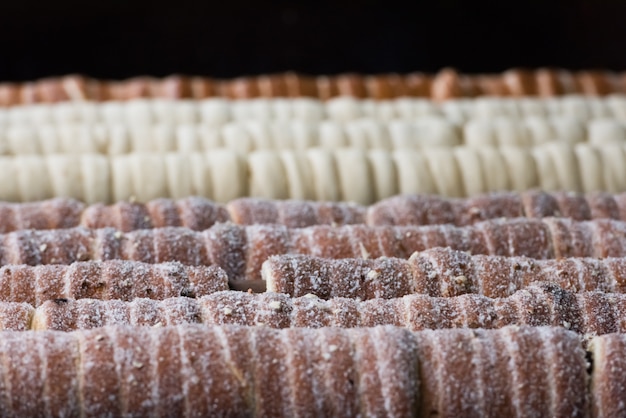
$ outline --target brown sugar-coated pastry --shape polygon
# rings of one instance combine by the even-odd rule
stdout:
[[[226,206],[232,222],[243,225],[262,224],[274,223],[284,225],[291,228],[326,224],[333,225],[362,224],[365,220],[365,207],[353,203],[333,202],[321,202],[294,200],[273,200],[250,198],[241,198],[229,202]]]
[[[586,417],[589,402],[586,390],[587,379],[585,354],[576,335],[560,329],[541,327],[508,327],[497,331],[475,330],[424,331],[415,334],[420,362],[421,402],[418,416],[438,416],[443,417],[466,416],[521,416]]]
[[[604,96],[613,92],[619,92],[619,87],[612,82],[610,74],[602,71],[582,71],[576,74],[577,81],[581,88],[583,94],[593,96]]]
[[[191,77],[189,81],[189,87],[191,95],[190,97],[194,99],[203,99],[211,97],[216,96],[216,91],[214,82],[212,79],[200,77]]]
[[[273,75],[263,75],[259,76],[257,80],[260,97],[271,98],[280,97],[284,97],[288,96],[288,92],[286,82],[284,76],[281,74],[275,74]]]
[[[404,417],[436,415],[443,417],[464,416],[537,416],[572,417],[586,416],[588,405],[585,353],[576,334],[557,328],[506,327],[500,330],[447,330],[412,333],[401,328],[385,327],[350,329],[331,328],[274,330],[267,327],[248,327],[183,325],[171,327],[110,327],[67,333],[50,331],[36,332],[7,332],[0,341],[1,374],[0,409],[10,416],[273,416],[375,416]]]
[[[626,194],[549,192],[529,191],[520,193],[510,192],[500,192],[465,198],[449,198],[433,195],[400,195],[382,200],[370,206],[362,206],[354,203],[309,201],[305,200],[275,200],[252,198],[240,198],[231,201],[225,206],[200,197],[191,197],[177,200],[157,199],[144,203],[121,201],[112,205],[96,204],[87,206],[75,200],[59,198],[37,202],[20,204],[0,202],[0,232],[4,233],[22,229],[57,229],[81,226],[92,228],[112,227],[125,232],[140,229],[174,226],[181,226],[198,231],[207,229],[219,222],[229,221],[243,225],[271,223],[295,228],[317,225],[333,225],[366,224],[371,226],[453,224],[461,227],[492,219],[524,217],[530,218],[567,217],[576,220],[609,219],[626,220]]]
[[[38,202],[17,204],[4,202],[0,203],[0,232],[5,233],[23,229],[55,229],[70,228],[79,225],[81,214],[85,209],[85,204],[72,199],[67,199],[57,198]]]
[[[164,416],[263,416],[281,417],[313,415],[326,416],[356,416],[361,413],[367,416],[409,417],[415,415],[420,396],[414,338],[409,332],[391,327],[359,330],[274,330],[263,328],[179,326],[159,328],[108,328],[62,335],[73,336],[78,340],[81,352],[79,368],[88,367],[89,375],[105,376],[104,382],[96,378],[86,387],[82,386],[81,400],[86,409],[97,411],[103,390],[116,401],[109,406],[115,415],[151,415],[160,410]],[[68,344],[68,350],[76,350],[76,344]],[[43,331],[40,335],[57,334]],[[118,374],[108,372],[109,367]]]
[[[530,218],[559,217],[568,217],[578,221],[596,219],[607,219],[626,220],[626,194],[592,193],[546,192],[533,190],[525,192],[500,192],[459,199],[428,195],[400,195],[382,200],[368,207],[366,221],[367,225],[425,225],[437,223],[450,223],[458,226],[469,225],[489,219],[524,217]]]
[[[35,312],[35,308],[29,303],[11,302],[0,302],[0,331],[10,330],[17,331],[22,331],[30,329]]]
[[[238,99],[247,99],[257,97],[259,96],[258,86],[255,79],[247,77],[240,77],[242,78],[233,79],[226,83],[226,90],[229,98]]]
[[[392,299],[375,298],[363,301],[356,298],[333,298],[325,301],[310,294],[302,297],[292,298],[285,294],[273,293],[252,294],[245,292],[221,291],[196,299],[178,297],[164,300],[138,299],[128,302],[118,300],[70,299],[46,301],[35,310],[31,329],[67,331],[117,325],[146,326],[160,326],[190,323],[202,323],[208,325],[231,325],[254,326],[260,325],[276,328],[300,327],[315,328],[331,326],[345,328],[390,325],[404,327],[413,331],[428,329],[469,328],[495,329],[510,325],[553,326],[571,330],[586,337],[626,331],[626,295],[600,292],[576,293],[564,290],[552,284],[536,283],[505,298],[489,298],[483,295],[469,294],[452,297],[436,297],[414,294]],[[25,312],[22,306],[16,320],[6,321],[3,329],[28,329],[34,309],[24,303],[30,310]],[[17,310],[16,303],[2,303],[0,308],[8,312]]]
[[[357,74],[341,74],[336,77],[336,83],[339,96],[350,96],[358,98],[365,98],[367,95],[365,84],[363,77]]]
[[[510,96],[531,96],[536,95],[537,91],[533,75],[528,71],[520,69],[513,69],[503,72],[502,79],[507,88]]]
[[[158,95],[155,96],[170,99],[180,99],[192,97],[191,82],[188,77],[177,75],[171,75],[158,81]]]
[[[59,198],[29,203],[14,203],[0,202],[0,234],[25,229],[36,229],[41,230],[71,228],[77,226],[83,226],[89,228],[113,227],[124,232],[140,229],[170,226],[182,226],[195,230],[204,230],[219,222],[225,222],[229,220],[229,215],[224,206],[200,197],[191,197],[179,200],[161,199],[152,200],[145,204],[124,201],[111,205],[98,204],[86,205],[73,199]]]
[[[204,267],[185,266],[175,262],[156,264],[113,260],[74,263],[68,266],[56,265],[41,265],[37,266],[15,265],[0,267],[0,281],[1,285],[0,300],[8,302],[24,302],[36,307],[48,300],[62,301],[66,299],[82,299],[86,298],[107,300],[114,299],[129,301],[135,298],[163,299],[182,296],[197,297],[214,292],[228,289],[228,279],[224,271],[214,266]]]
[[[591,416],[596,417],[618,417],[626,415],[626,405],[623,400],[626,389],[626,335],[622,333],[617,333],[595,337],[589,344],[593,361],[591,375],[590,395],[591,401]]]
[[[544,97],[581,93],[590,96],[596,96],[624,92],[624,87],[619,74],[599,71],[584,71],[573,73],[568,71],[542,68],[534,71],[512,69],[500,74],[479,74],[475,75],[459,74],[455,70],[447,68],[434,75],[415,73],[400,76],[383,74],[366,76],[357,74],[323,75],[312,77],[291,73],[263,75],[227,80],[216,80],[200,77],[170,76],[164,79],[155,79],[148,77],[138,77],[118,82],[89,79],[78,75],[14,84],[0,84],[1,95],[0,105],[7,106],[32,103],[51,103],[70,100],[128,100],[136,98],[195,98],[220,97],[242,99],[261,97],[315,97],[325,100],[341,95],[382,100],[407,96],[432,98],[439,101],[459,97],[472,97],[477,95],[518,97],[532,95]]]
[[[136,298],[131,301],[86,299],[55,299],[44,302],[35,312],[31,313],[32,321],[31,330],[48,330],[69,331],[79,329],[89,329],[115,325],[148,326],[169,326],[181,324],[202,323],[200,305],[195,299],[184,297],[176,297],[157,301],[152,299]],[[0,304],[0,308],[4,308],[4,304]]]
[[[231,281],[259,279],[263,262],[273,255],[288,254],[300,254],[328,258],[371,258],[388,257],[409,258],[414,252],[436,247],[448,247],[474,254],[524,256],[540,259],[560,257],[623,257],[626,253],[626,223],[607,219],[579,222],[561,218],[529,219],[518,218],[510,220],[491,220],[464,227],[449,225],[403,226],[398,227],[388,226],[372,227],[361,225],[330,226],[325,225],[302,228],[289,228],[275,224],[240,226],[228,223],[216,225],[200,233],[186,228],[169,227],[123,232],[110,228],[98,229],[76,228],[44,231],[24,230],[0,235],[0,265],[15,264],[70,264],[77,261],[100,260],[127,260],[153,263],[176,261],[189,265],[216,265],[224,269]]]
[[[432,76],[420,73],[411,73],[404,76],[404,83],[406,87],[407,91],[407,95],[413,97],[430,97],[433,78]]]
[[[286,72],[283,76],[286,87],[287,97],[318,97],[317,87],[315,79],[313,77],[301,75],[291,72]]]
[[[463,93],[459,74],[454,69],[447,68],[440,71],[433,79],[431,87],[431,97],[433,100],[440,101],[446,100],[454,98],[463,97]]]
[[[508,257],[477,255],[470,255],[465,252],[442,248],[434,248],[413,255],[407,260],[395,258],[331,260],[299,255],[287,255],[270,257],[263,265],[262,276],[266,283],[268,291],[290,294],[293,298],[313,294],[323,299],[342,297],[358,298],[362,300],[377,298],[395,298],[415,293],[438,297],[447,297],[465,294],[478,294],[493,298],[509,296],[537,281],[552,283],[569,291],[594,291],[620,293],[626,293],[626,263],[620,258],[595,259],[591,258],[567,258],[552,260],[537,260],[524,257]]]
[[[191,197],[184,199],[177,200],[163,199],[156,199],[144,204],[133,202],[120,202],[113,205],[108,205],[97,204],[88,206],[82,214],[80,225],[91,228],[113,227],[122,231],[130,231],[138,229],[172,226],[182,226],[195,230],[203,230],[209,228],[217,222],[224,222],[229,220],[228,214],[225,208],[221,205],[199,197]]]

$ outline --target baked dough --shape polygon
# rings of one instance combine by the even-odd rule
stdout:
[[[436,185],[437,193],[445,196],[456,197],[464,196],[464,192],[459,170],[456,161],[455,157],[451,150],[442,148],[443,149],[428,149],[424,150],[424,156],[432,176],[433,183]]]
[[[398,192],[402,194],[414,194],[421,193],[432,194],[437,193],[437,187],[434,181],[425,156],[422,152],[409,150],[397,150],[392,153],[396,167],[398,182]]]
[[[14,162],[17,169],[17,177],[12,179],[6,179],[10,182],[16,182],[19,188],[20,198],[19,200],[25,202],[41,200],[52,196],[52,191],[50,173],[43,157],[37,156],[24,155],[15,157]]]
[[[321,148],[331,150],[343,147],[346,147],[350,145],[349,140],[341,124],[334,121],[327,120],[322,122],[319,127],[319,143]]]
[[[398,187],[397,170],[391,153],[383,150],[370,150],[367,154],[372,174],[372,180],[375,200],[380,200],[394,195],[398,193]]]
[[[510,183],[506,162],[503,157],[498,148],[492,147],[484,147],[475,149],[479,156],[483,174],[484,184],[486,187],[483,191],[491,192],[496,191],[510,190],[511,186],[511,181]]]
[[[375,194],[373,184],[372,174],[365,149],[350,149],[344,148],[336,150],[335,155],[338,178],[338,182],[340,186],[342,200],[364,204],[372,203],[375,199]]]
[[[44,197],[67,197],[83,200],[83,188],[80,156],[75,156],[55,154],[45,158],[45,162],[47,169],[51,186],[50,194]]]
[[[481,158],[478,152],[478,148],[468,147],[454,147],[452,151],[456,160],[457,165],[465,194],[468,196],[472,196],[480,193],[484,193],[487,189],[483,173]]]
[[[254,141],[247,129],[244,128],[241,124],[229,123],[222,127],[221,132],[225,147],[235,152],[246,154],[256,149],[255,146]]]
[[[82,155],[80,159],[81,173],[83,188],[83,194],[82,198],[86,203],[91,204],[102,202],[110,202],[112,199],[111,189],[112,179],[110,167],[110,159],[104,155]]]
[[[557,172],[557,168],[554,166],[554,162],[549,152],[548,153],[544,147],[536,147],[531,149],[531,153],[535,162],[537,169],[538,179],[540,188],[545,191],[554,191],[563,189]]]
[[[338,174],[334,156],[331,150],[319,149],[311,149],[306,152],[307,156],[313,176],[316,200],[327,201],[335,201],[340,200],[341,196],[338,181]]]
[[[20,178],[20,169],[18,165],[21,159],[14,157],[0,156],[0,167],[2,168],[0,171],[0,181],[2,185],[0,188],[0,200],[7,201],[22,201],[22,194],[21,192],[22,182]]]
[[[603,159],[597,148],[588,144],[577,144],[574,149],[580,170],[580,178],[582,191],[587,192],[594,192],[606,190],[603,172]]]
[[[189,156],[185,154],[175,153],[163,154],[166,177],[166,180],[168,193],[162,197],[166,196],[169,198],[180,199],[197,194],[193,187],[193,183],[192,178],[193,174],[189,160]]]
[[[306,153],[302,151],[280,151],[279,154],[286,176],[288,184],[288,196],[290,199],[309,200],[315,200],[315,195],[313,173],[306,156]]]
[[[289,193],[287,179],[287,174],[284,169],[278,153],[270,151],[259,151],[249,155],[248,160],[250,175],[250,196],[257,197],[280,199],[284,199],[288,197]]]
[[[588,127],[588,140],[591,145],[600,145],[612,143],[626,143],[626,131],[622,122],[612,119],[596,119],[589,122]]]
[[[205,163],[211,168],[211,174],[213,195],[206,196],[219,203],[225,203],[236,198],[249,195],[249,170],[245,160],[236,152],[229,150],[214,150],[205,153],[206,157]]]
[[[504,160],[505,165],[508,169],[509,178],[511,186],[514,191],[523,191],[540,186],[539,174],[536,163],[530,150],[517,147],[501,147],[499,150]]]
[[[231,111],[231,107],[229,102],[223,99],[206,99],[198,102],[200,121],[204,124],[216,127],[223,126],[232,119]]]
[[[572,191],[581,191],[582,189],[580,177],[581,177],[577,159],[572,146],[561,143],[554,142],[544,145],[540,149],[549,154],[552,161],[561,190]]]
[[[496,146],[498,140],[493,126],[489,119],[472,119],[463,126],[464,145],[471,147]]]
[[[605,191],[616,193],[626,191],[626,166],[625,162],[626,156],[624,152],[623,145],[619,144],[608,144],[598,148],[602,159],[602,165],[605,185],[606,187]],[[582,174],[586,176],[586,171]]]

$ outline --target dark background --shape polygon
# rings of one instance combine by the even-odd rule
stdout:
[[[104,0],[99,2],[79,0],[29,1],[5,1],[0,6],[0,80],[25,80],[70,73],[80,73],[103,78],[124,78],[144,74],[160,76],[176,73],[228,77],[293,70],[313,74],[353,71],[367,73],[424,71],[433,72],[445,66],[453,66],[464,72],[497,72],[512,67],[556,66],[572,69],[589,68],[626,69],[626,1],[584,1],[580,0],[475,2],[447,0],[405,3],[377,0],[339,0],[331,2],[220,0],[216,1],[156,0],[150,1]]]

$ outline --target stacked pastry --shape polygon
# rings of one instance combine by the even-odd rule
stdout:
[[[75,77],[3,87],[0,102],[12,106],[0,112],[0,167],[6,178],[0,190],[0,244],[0,413],[9,416],[581,416],[623,416],[626,334],[626,99],[620,96],[430,101],[424,98],[378,99],[410,95],[440,99],[487,94],[510,96],[580,93],[599,95],[624,92],[621,74],[538,72],[509,71],[501,76],[464,76],[447,70],[435,76],[306,78],[291,74],[225,82],[198,78],[138,79],[113,84]],[[242,97],[293,97],[305,95],[317,98],[227,100]],[[178,101],[166,98],[202,98],[217,96],[224,98]]]
[[[479,95],[516,96],[538,95],[545,96],[580,93],[592,95],[626,92],[625,74],[597,71],[582,71],[575,73],[562,70],[544,69],[533,71],[514,69],[501,74],[463,75],[451,69],[445,69],[434,75],[416,73],[405,75],[392,74],[386,75],[364,76],[356,74],[310,77],[291,73],[223,80],[195,77],[171,76],[161,80],[148,77],[139,77],[120,82],[102,81],[74,75],[65,77],[44,79],[34,82],[0,85],[0,104],[6,106],[22,103],[52,103],[69,100],[126,100],[139,97],[200,98],[217,96],[242,99],[257,97],[318,97],[324,100],[340,95],[348,95],[360,98],[382,99],[407,96],[430,97],[436,100],[443,100],[455,97],[470,97]]]

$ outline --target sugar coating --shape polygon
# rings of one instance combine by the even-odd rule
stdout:
[[[622,258],[571,258],[540,260],[524,257],[514,257],[474,255],[448,248],[434,248],[413,254],[408,260],[396,258],[363,259],[357,258],[336,260],[300,255],[287,255],[270,257],[263,265],[262,274],[269,291],[288,294],[297,298],[311,293],[323,299],[338,297],[358,298],[362,300],[377,298],[395,298],[414,293],[436,296],[454,296],[471,293],[494,297],[506,297],[534,282],[549,282],[571,291],[597,291],[623,293],[626,288],[626,265]]]
[[[6,329],[30,329],[68,331],[118,325],[157,327],[194,323],[217,325],[265,326],[272,328],[312,328],[333,327],[350,328],[392,325],[413,330],[459,328],[482,329],[496,329],[511,325],[542,326],[561,327],[581,335],[586,341],[594,336],[626,331],[626,297],[622,294],[595,292],[570,292],[548,283],[536,283],[505,298],[489,298],[481,295],[469,294],[451,297],[434,297],[416,294],[392,299],[374,299],[363,301],[351,298],[336,298],[325,300],[310,296],[295,298],[276,293],[251,294],[243,292],[221,291],[197,299],[176,297],[162,300],[138,299],[128,302],[116,300],[72,299],[48,301],[35,310],[31,308],[29,317],[20,310],[18,320],[7,321]],[[0,304],[0,312],[16,310],[11,304]]]
[[[176,261],[186,265],[215,265],[222,268],[231,280],[260,280],[262,265],[270,256],[285,254],[305,254],[332,259],[355,258],[366,259],[384,257],[409,258],[414,252],[436,247],[446,247],[475,254],[519,256],[546,259],[576,256],[583,257],[620,257],[626,255],[626,223],[608,219],[577,222],[563,218],[524,219],[516,218],[484,221],[470,226],[458,227],[451,225],[401,226],[383,226],[349,225],[339,226],[321,225],[302,228],[291,228],[275,224],[240,226],[230,223],[219,223],[201,232],[181,227],[166,227],[123,232],[111,228],[95,229],[75,228],[55,230],[23,230],[0,235],[0,265],[15,264],[69,264],[80,261],[120,259],[153,263]]]
[[[170,262],[158,264],[149,264],[131,261],[112,260],[110,261],[91,261],[74,263],[68,266],[60,265],[41,265],[37,266],[13,265],[0,267],[0,285],[4,291],[0,292],[0,301],[27,303],[36,307],[49,300],[62,299],[81,299],[86,298],[107,300],[114,299],[130,301],[136,298],[162,299],[180,296],[197,297],[217,291],[228,289],[228,280],[223,270],[214,266],[185,266],[177,262]]]
[[[31,416],[126,415],[210,416],[224,414],[231,416],[267,415],[283,417],[314,413],[322,416],[355,415],[402,417],[436,414],[442,416],[524,416],[548,413],[552,416],[586,416],[589,405],[585,355],[577,335],[561,328],[535,327],[506,327],[499,330],[444,330],[413,332],[391,326],[349,329],[328,327],[319,329],[296,328],[280,330],[264,327],[179,325],[170,327],[108,327],[67,333],[52,331],[5,332],[0,342],[0,408],[9,415]],[[615,354],[596,358],[598,370],[613,373],[611,367],[618,358]],[[598,373],[593,391],[602,394]]]
[[[596,219],[610,219],[626,221],[626,201],[623,194],[612,194],[595,192],[587,194],[559,192],[548,192],[533,190],[525,192],[496,192],[465,198],[451,198],[427,195],[401,195],[385,199],[367,208],[366,222],[370,225],[425,225],[439,223],[447,223],[459,226],[465,226],[491,219],[524,217],[528,218],[567,217],[577,221]]]
[[[97,228],[112,227],[126,232],[138,229],[172,226],[182,226],[195,230],[203,230],[209,228],[217,222],[224,222],[228,220],[228,214],[224,206],[206,199],[198,197],[191,197],[180,200],[164,199],[157,199],[146,203],[130,202],[123,201],[110,205],[99,204],[87,205],[76,200],[67,198],[56,198],[37,202],[21,203],[0,202],[0,212],[3,216],[0,225],[0,234],[24,229],[61,229],[82,226],[89,228]]]

